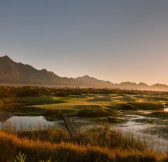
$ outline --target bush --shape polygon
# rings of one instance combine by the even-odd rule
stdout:
[[[125,104],[122,104],[122,109],[125,110],[138,110],[136,109],[145,110],[160,110],[164,108],[163,104],[162,103],[154,102],[129,102]]]
[[[52,116],[57,117],[61,117],[61,113],[57,110],[53,109],[51,109],[47,110],[44,114],[44,116],[54,117]]]
[[[125,110],[137,110],[137,107],[135,105],[129,104],[122,104],[122,109]]]
[[[99,117],[110,116],[111,114],[107,111],[103,109],[83,109],[85,110],[81,110],[78,112],[78,116],[83,117]]]

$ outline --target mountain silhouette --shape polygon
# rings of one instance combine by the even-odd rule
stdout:
[[[17,63],[7,56],[2,56],[4,57],[0,57],[0,84],[3,85],[30,85],[43,86],[64,87],[70,87],[91,88],[113,88],[128,89],[133,90],[131,89],[138,90],[159,90],[163,91],[168,90],[168,86],[163,84],[157,84],[150,86],[142,82],[138,84],[131,82],[123,82],[119,84],[114,84],[109,81],[100,80],[90,76],[86,75],[82,77],[73,78],[61,77],[52,72],[48,71],[45,69],[39,70],[29,65],[21,63]]]
[[[0,84],[4,84],[23,85],[39,85],[46,86],[73,87],[93,87],[98,88],[109,87],[111,86],[109,82],[107,82],[95,79],[88,76],[86,78],[86,76],[79,78],[71,78],[61,77],[57,75],[52,72],[45,70],[47,69],[38,70],[31,66],[20,63],[15,62],[7,56],[2,56],[4,57],[0,57]]]
[[[46,85],[55,84],[56,80],[57,82],[57,84],[62,84],[63,82],[62,78],[61,78],[53,73],[54,72],[50,72],[44,69],[42,70],[38,70],[33,67],[29,65],[26,65],[21,63],[17,63],[12,60],[7,56],[3,56],[5,57],[0,57],[0,83],[15,84],[35,84]]]

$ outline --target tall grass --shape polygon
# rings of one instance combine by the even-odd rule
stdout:
[[[16,133],[19,138],[26,138],[32,140],[38,140],[54,143],[60,143],[62,141],[66,142],[70,142],[71,140],[70,134],[66,131],[65,130],[60,128],[56,129],[50,128],[46,128],[48,129],[38,129],[36,130],[18,131]]]
[[[138,150],[142,151],[143,150],[147,150],[147,145],[145,140],[143,141],[139,141],[141,140],[137,137],[134,137],[133,134],[130,133],[124,134],[120,131],[115,129],[109,129],[111,128],[107,126],[109,125],[106,125],[102,128],[93,128],[87,131],[83,132],[81,132],[81,136],[85,137],[84,143],[89,144],[96,146],[96,145],[99,146],[109,148],[111,149],[116,148],[124,150],[135,149],[133,150]]]
[[[1,147],[0,156],[0,161],[5,162],[14,160],[16,156],[20,151],[26,155],[25,162],[37,162],[41,160],[46,161],[50,159],[50,161],[65,162],[120,162],[124,161],[125,162],[129,161],[136,162],[147,162],[162,161],[166,160],[166,155],[160,155],[153,151],[149,151],[140,147],[135,140],[131,144],[131,140],[127,142],[128,138],[121,136],[115,131],[108,130],[107,128],[99,129],[93,129],[86,132],[86,133],[82,132],[83,136],[78,135],[78,140],[70,140],[68,136],[67,142],[63,133],[62,133],[64,137],[60,140],[53,140],[49,134],[45,136],[45,130],[33,131],[25,131],[13,133],[8,132],[0,131],[0,149]],[[55,133],[48,131],[53,137],[57,137],[61,130],[56,131]],[[78,141],[84,136],[89,138]],[[43,140],[42,135],[47,139]]]

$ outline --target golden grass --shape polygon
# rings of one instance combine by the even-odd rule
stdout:
[[[13,159],[20,151],[26,154],[26,162],[37,162],[40,160],[47,160],[51,158],[52,161],[63,162],[86,162],[84,161],[91,162],[111,162],[116,161],[114,162],[126,161],[141,162],[163,161],[166,157],[167,156],[161,155],[159,155],[154,152],[133,150],[111,149],[109,149],[105,147],[101,147],[92,145],[84,145],[72,143],[67,143],[63,142],[56,144],[54,144],[50,142],[43,142],[39,140],[32,140],[25,138],[20,138],[13,134],[6,133],[2,131],[0,131],[0,145],[1,149],[0,154],[0,161],[2,162],[6,162]]]

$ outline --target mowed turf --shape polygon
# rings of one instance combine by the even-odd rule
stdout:
[[[68,97],[53,97],[53,100],[58,100],[63,102],[58,103],[38,105],[34,105],[35,108],[48,109],[53,109],[66,113],[74,114],[83,109],[97,109],[104,108],[104,106],[108,105],[107,101],[99,101],[95,102],[89,101],[95,97],[83,96],[70,96]]]
[[[94,99],[99,96],[93,95],[71,95],[73,96],[63,97],[44,96],[40,97],[31,97],[23,98],[23,102],[22,103],[9,106],[6,110],[12,112],[14,112],[21,115],[43,115],[46,110],[52,109],[57,110],[62,112],[71,114],[75,114],[80,110],[87,108],[88,109],[103,108],[108,105],[107,101],[97,100],[95,102],[89,101]]]
[[[8,107],[6,110],[12,112],[16,112],[17,114],[24,115],[42,115],[44,114],[46,110],[54,109],[64,113],[73,114],[77,114],[79,110],[88,109],[86,110],[93,109],[101,109],[109,111],[111,111],[113,107],[116,107],[120,109],[120,108],[122,104],[126,104],[130,102],[135,103],[144,103],[151,102],[151,101],[155,103],[164,103],[163,99],[168,99],[164,96],[165,97],[159,97],[151,95],[127,94],[86,94],[82,95],[72,95],[64,97],[45,96],[37,97],[27,97],[22,99],[23,101],[22,103],[16,104]]]

